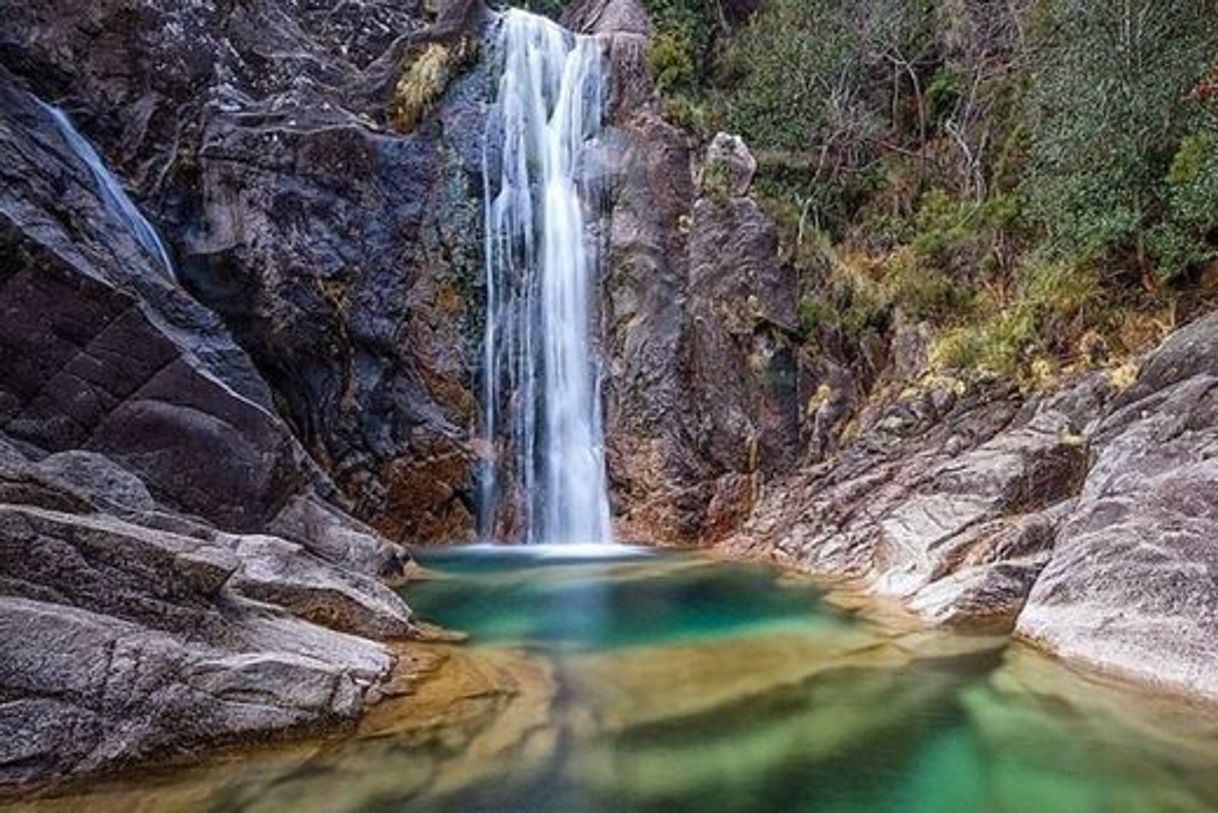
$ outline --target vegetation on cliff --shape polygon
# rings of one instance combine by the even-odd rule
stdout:
[[[647,0],[657,29],[648,60],[670,118],[704,139],[723,129],[741,134],[757,154],[760,166],[756,188],[781,226],[785,257],[801,270],[803,338],[811,344],[863,341],[868,331],[885,337],[897,318],[928,322],[934,331],[932,359],[940,366],[1013,374],[1030,383],[1066,367],[1109,364],[1159,338],[1213,291],[1218,243],[1218,106],[1214,101],[1218,31],[1213,0],[1138,0],[1100,4],[1076,0],[862,0],[765,0],[759,4]]]

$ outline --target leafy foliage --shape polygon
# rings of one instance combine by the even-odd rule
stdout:
[[[1120,3],[1094,3],[1083,0],[1059,0],[1048,7],[1038,38],[1031,84],[1036,119],[1031,168],[1024,183],[1031,216],[1044,227],[1050,249],[1058,257],[1105,261],[1121,253],[1133,255],[1142,268],[1155,259],[1173,258],[1161,271],[1162,276],[1172,277],[1186,269],[1188,256],[1201,257],[1186,245],[1197,240],[1172,216],[1168,178],[1174,145],[1180,143],[1191,103],[1188,96],[1203,72],[1215,46],[1213,8],[1206,0],[1126,0]]]
[[[692,45],[680,35],[668,32],[661,32],[654,37],[647,54],[648,67],[657,88],[662,92],[672,92],[688,88],[695,77],[695,69],[693,49]]]
[[[801,320],[806,341],[840,346],[884,335],[897,316],[927,322],[938,336],[938,363],[1035,378],[1049,369],[1103,362],[1110,353],[1132,352],[1161,333],[1160,313],[1182,297],[1207,296],[1202,271],[1218,262],[1218,7],[1214,0],[1004,0],[764,0],[748,22],[734,27],[682,0],[652,0],[650,6],[704,13],[662,23],[650,63],[672,119],[704,138],[720,127],[744,136],[759,160],[754,192],[777,219],[785,256],[802,274]]]

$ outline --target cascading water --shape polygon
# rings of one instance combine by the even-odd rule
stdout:
[[[67,144],[89,169],[103,203],[109,212],[115,216],[158,264],[163,274],[173,282],[175,278],[172,262],[164,245],[156,231],[138,209],[90,143],[77,131],[68,118],[61,110],[38,100],[38,104],[51,118]]]
[[[482,477],[481,531],[486,538],[512,528],[531,543],[608,543],[612,542],[601,416],[597,351],[592,338],[599,277],[596,254],[585,233],[585,207],[595,212],[597,189],[584,173],[587,148],[600,131],[605,82],[602,43],[595,38],[577,36],[542,17],[512,9],[503,16],[497,47],[502,69],[497,98],[488,126],[485,156],[487,317],[484,352],[483,425],[488,458]]]

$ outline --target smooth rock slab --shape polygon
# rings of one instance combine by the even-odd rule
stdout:
[[[31,781],[129,765],[148,759],[163,760],[204,747],[306,732],[354,721],[360,711],[363,688],[348,663],[285,652],[230,652],[190,642],[128,622],[76,608],[11,597],[0,597],[0,698],[0,763],[0,791]],[[380,647],[343,636],[347,647],[372,651]],[[392,659],[382,651],[379,674],[387,673]]]
[[[1147,363],[1140,378],[1099,427],[1094,444],[1095,455],[1077,507],[1059,532],[1052,558],[1033,589],[1016,628],[1021,636],[1052,652],[1176,691],[1218,699],[1218,378],[1211,370],[1218,346],[1218,319],[1209,318],[1174,335]]]
[[[407,637],[412,629],[409,612],[398,596],[374,578],[328,566],[299,546],[278,538],[266,536],[229,537],[228,543],[240,562],[240,569],[230,582],[231,588],[240,595],[288,609],[293,615],[330,627],[375,638]]]

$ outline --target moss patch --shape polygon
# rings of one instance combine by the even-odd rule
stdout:
[[[443,94],[452,78],[473,62],[477,55],[477,44],[471,37],[464,37],[451,45],[432,43],[412,53],[396,85],[391,105],[391,117],[394,127],[401,132],[411,132],[431,110]]]

